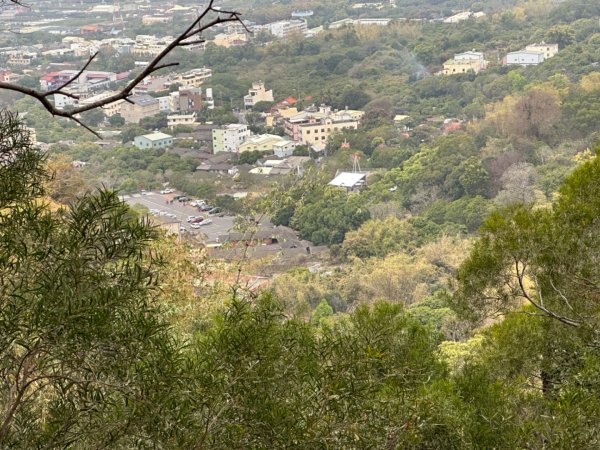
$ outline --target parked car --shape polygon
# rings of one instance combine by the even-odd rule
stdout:
[[[209,211],[214,208],[213,206],[205,204],[198,206],[198,208],[199,210],[205,212]]]
[[[199,216],[190,215],[192,216],[188,216],[186,220],[187,222],[191,222],[192,220],[197,218]]]
[[[194,223],[190,225],[191,228],[196,229],[200,228],[201,224],[200,226],[200,223]]]
[[[206,219],[202,221],[198,224],[201,226],[209,225],[212,224],[212,220],[210,219]]]
[[[222,212],[221,208],[217,207],[215,207],[208,211],[208,214],[211,215],[217,215],[221,213]]]
[[[180,202],[184,202],[192,200],[190,199],[192,198],[185,196],[180,196],[177,200]]]
[[[189,222],[191,223],[200,223],[205,220],[205,218],[200,216],[196,217]]]
[[[199,206],[206,204],[206,202],[207,201],[199,199],[201,200],[192,200],[194,201],[190,202],[190,206],[198,207]]]
[[[169,188],[168,189],[164,189],[160,191],[160,194],[169,194],[175,192],[175,189]]]
[[[147,191],[145,190],[141,190],[141,195],[147,195]]]

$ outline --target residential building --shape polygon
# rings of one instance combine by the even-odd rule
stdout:
[[[454,59],[455,61],[476,60],[482,63],[485,61],[484,55],[482,52],[478,52],[478,51],[473,50],[457,54],[455,54]]]
[[[156,56],[166,48],[173,38],[170,36],[166,36],[161,38],[151,35],[137,35],[135,44],[130,51],[133,56],[143,56],[152,57]]]
[[[7,69],[0,69],[0,81],[5,82],[12,83],[16,81],[20,78],[19,75],[18,75]]]
[[[385,26],[389,25],[392,21],[392,19],[390,18],[364,18],[362,19],[358,19],[354,20],[353,24],[356,26],[367,26],[371,25],[380,26]]]
[[[235,46],[245,45],[249,43],[248,35],[243,32],[237,32],[233,33],[220,33],[216,35],[212,41],[215,45],[224,47],[229,48]]]
[[[262,175],[283,175],[291,173],[295,173],[299,175],[302,175],[306,163],[312,159],[309,157],[295,156],[291,156],[283,159],[274,159],[266,160],[262,166],[250,170],[248,173]]]
[[[177,110],[183,112],[196,111],[200,111],[202,107],[202,90],[199,88],[180,88],[178,92],[177,101]]]
[[[100,88],[124,78],[129,74],[117,74],[112,72],[90,71],[85,70],[80,75],[78,70],[63,70],[58,72],[51,72],[45,75],[40,78],[40,83],[42,90],[49,91],[57,88],[72,79],[79,74],[78,78],[71,85],[81,86],[86,85],[88,89]]]
[[[146,16],[142,16],[142,24],[144,25],[167,24],[172,22],[173,21],[173,17],[172,16],[162,15],[144,15]]]
[[[237,153],[240,145],[250,136],[250,131],[246,125],[240,124],[229,124],[217,129],[212,129],[213,143],[213,153],[224,152],[232,152]]]
[[[168,90],[168,86],[171,82],[171,77],[167,75],[163,75],[159,76],[149,76],[145,78],[134,88],[133,93],[136,94],[142,94],[150,92],[162,92]]]
[[[219,174],[235,175],[238,171],[237,167],[231,164],[223,163],[214,163],[210,164],[204,163],[196,167],[196,171],[200,172],[221,173]]]
[[[9,57],[7,61],[7,65],[22,66],[26,66],[30,65],[33,59],[37,57],[37,54],[33,53],[25,52],[23,53],[15,53],[9,54]]]
[[[293,151],[296,146],[294,142],[287,140],[282,141],[278,142],[273,145],[273,151],[274,155],[283,158],[285,158],[293,155]]]
[[[520,51],[511,52],[507,54],[503,62],[507,65],[517,65],[528,66],[537,65],[544,61],[544,53],[539,51],[520,50]]]
[[[253,83],[251,88],[248,90],[249,94],[244,97],[244,104],[246,109],[251,109],[259,102],[263,101],[272,102],[274,101],[273,92],[272,90],[266,90],[263,81],[259,81]]]
[[[445,18],[442,23],[450,24],[459,23],[459,22],[473,18],[475,19],[483,17],[486,15],[484,12],[474,12],[467,11],[465,12],[461,12],[449,17]]]
[[[357,129],[359,124],[358,120],[345,120],[335,121],[330,117],[318,120],[312,118],[308,123],[300,124],[299,126],[298,141],[304,145],[315,146],[323,148],[331,135],[337,132],[340,132],[345,129]]]
[[[193,125],[196,120],[196,114],[197,113],[193,112],[189,114],[171,114],[167,116],[168,124],[169,127],[174,127],[178,125]]]
[[[121,116],[124,118],[126,123],[138,123],[142,118],[152,116],[159,113],[159,100],[146,94],[141,95],[134,95],[128,98],[128,101],[124,101],[121,105],[120,112]]]
[[[544,59],[548,59],[556,55],[559,51],[558,44],[547,44],[544,42],[539,43],[535,43],[527,46],[525,48],[526,51],[538,51],[544,53]]]
[[[307,31],[307,24],[305,20],[283,20],[268,24],[269,30],[275,37],[286,39],[293,35],[299,35],[304,36]]]
[[[239,146],[238,151],[240,153],[248,151],[274,152],[274,146],[282,142],[289,143],[291,142],[286,139],[278,135],[266,134],[255,136],[250,137],[243,143]]]
[[[331,29],[336,29],[341,28],[345,26],[348,26],[353,25],[353,19],[349,18],[345,18],[331,23],[328,28]]]
[[[171,96],[169,95],[170,96],[156,97],[159,102],[159,112],[169,112],[173,111],[170,106],[171,102]]]
[[[199,88],[203,83],[206,80],[212,76],[212,70],[207,68],[200,68],[194,69],[181,74],[175,74],[171,79],[172,82],[177,83],[184,87],[194,87]]]
[[[287,135],[295,142],[319,147],[323,147],[331,135],[344,129],[356,129],[364,113],[363,111],[351,110],[342,110],[332,112],[329,106],[322,105],[318,109],[310,108],[294,116],[290,117],[284,121],[284,129]]]
[[[477,52],[473,50],[458,54],[455,54],[454,59],[446,61],[443,66],[442,75],[451,75],[471,72],[478,73],[486,69],[488,62],[486,61],[482,52]]]
[[[164,148],[168,147],[173,144],[173,137],[167,134],[159,132],[147,134],[146,135],[138,136],[134,138],[134,144],[137,148],[142,149],[155,149]]]

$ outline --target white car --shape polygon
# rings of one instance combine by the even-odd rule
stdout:
[[[204,220],[198,224],[198,225],[202,226],[212,224],[212,220],[210,219],[206,219]]]
[[[161,189],[160,194],[169,194],[175,192],[175,189],[169,188],[167,189],[162,190]]]
[[[160,215],[158,216],[168,216],[166,215],[170,214],[165,211],[160,210],[158,214]]]
[[[177,216],[175,214],[171,213],[167,213],[166,216],[170,218],[177,218]]]
[[[194,201],[190,202],[190,206],[196,207],[199,206],[206,204],[207,203],[203,200],[192,200]]]
[[[200,228],[201,224],[199,223],[194,223],[190,225],[191,228],[196,229]]]

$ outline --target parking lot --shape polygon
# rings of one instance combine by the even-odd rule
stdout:
[[[219,217],[213,216],[208,216],[208,213],[199,212],[197,208],[181,203],[176,200],[170,203],[176,193],[163,195],[155,192],[147,192],[142,195],[141,193],[121,196],[121,199],[131,205],[140,204],[150,209],[154,209],[172,214],[180,221],[186,232],[195,234],[200,232],[206,235],[207,243],[217,242],[217,236],[228,233],[233,227],[234,217],[230,216]],[[208,217],[212,220],[211,224],[203,226],[197,229],[191,228],[189,223],[186,221],[189,216],[199,216]]]

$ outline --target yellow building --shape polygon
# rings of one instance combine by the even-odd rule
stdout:
[[[276,144],[283,142],[289,142],[288,140],[280,136],[276,135],[268,134],[263,135],[255,136],[248,139],[242,144],[238,148],[239,153],[250,151],[272,152]]]
[[[545,60],[554,56],[558,53],[559,49],[558,48],[558,44],[547,44],[544,42],[536,43],[526,46],[525,50],[529,51],[542,52],[544,55]]]
[[[215,45],[220,46],[227,48],[237,45],[243,45],[248,43],[248,36],[244,33],[233,33],[229,34],[221,33],[216,35],[212,41]]]
[[[359,124],[359,120],[346,120],[336,121],[330,118],[310,122],[298,125],[298,141],[305,145],[314,145],[323,146],[332,134],[339,132],[345,129],[357,129]]]
[[[475,73],[479,73],[482,68],[480,60],[453,60],[455,59],[446,61],[443,65],[443,69],[442,73],[445,75],[449,75],[465,73],[472,71]]]
[[[174,75],[172,81],[179,84],[184,87],[200,87],[204,81],[212,76],[212,70],[207,68],[200,68],[196,69],[193,69],[184,73]]]

